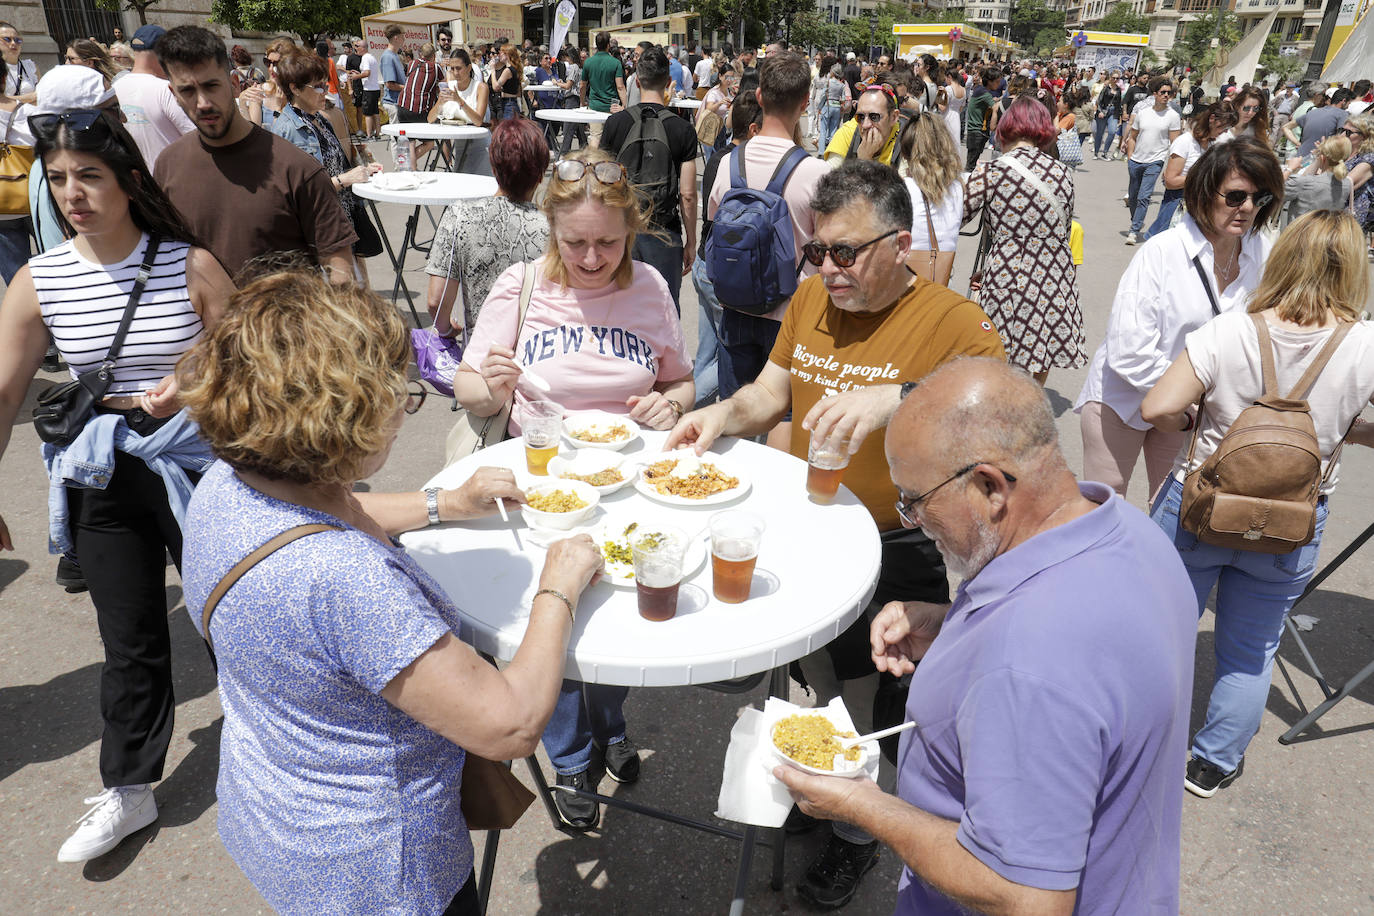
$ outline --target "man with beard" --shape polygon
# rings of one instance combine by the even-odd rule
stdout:
[[[946,572],[933,542],[920,531],[903,529],[895,507],[898,493],[888,477],[880,436],[868,436],[885,425],[899,403],[904,382],[912,384],[949,359],[973,355],[1005,358],[999,334],[978,306],[952,291],[915,276],[904,265],[911,246],[912,202],[898,171],[874,161],[854,160],[841,165],[820,177],[811,202],[815,230],[802,252],[819,273],[802,281],[786,308],[771,354],[757,378],[722,402],[685,414],[668,437],[667,448],[690,443],[700,455],[721,435],[752,436],[767,432],[790,411],[803,422],[792,424],[788,451],[805,461],[810,440],[846,443],[851,458],[843,480],[871,513],[882,539],[882,560],[875,598],[854,625],[830,644],[799,661],[820,706],[842,695],[857,727],[866,733],[873,724],[875,698],[896,695],[894,706],[901,708],[901,691],[892,675],[881,679],[869,656],[869,622],[886,601],[909,600],[944,603],[949,599]],[[878,844],[866,830],[837,820],[830,839],[799,884],[798,894],[815,906],[834,909],[852,900],[860,879],[877,862]],[[794,814],[788,826],[793,833],[816,825],[814,821]],[[893,770],[885,759],[879,778],[890,782]]]
[[[985,358],[949,362],[918,383],[887,427],[886,454],[903,524],[927,530],[953,573],[963,578],[953,606],[897,601],[883,608],[870,629],[872,660],[881,671],[914,671],[906,713],[919,726],[902,737],[896,795],[867,780],[809,775],[788,766],[774,770],[806,812],[860,825],[895,850],[907,865],[898,889],[897,916],[1017,912],[1052,914],[1177,914],[1179,906],[1180,822],[1196,625],[1193,591],[1172,544],[1148,518],[1103,484],[1076,481],[1059,448],[1053,413],[1042,388],[1025,372]]]
[[[161,65],[168,75],[173,95],[197,129],[168,146],[159,158],[153,174],[202,244],[210,250],[240,286],[251,273],[270,265],[252,262],[267,254],[297,255],[322,268],[334,283],[353,281],[353,245],[357,237],[339,202],[335,181],[318,161],[289,142],[251,123],[237,112],[229,74],[229,59],[220,37],[199,26],[179,26],[162,35],[156,48]]]

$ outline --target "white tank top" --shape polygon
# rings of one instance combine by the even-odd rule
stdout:
[[[126,306],[149,240],[146,234],[132,252],[118,264],[100,265],[84,259],[69,241],[29,260],[42,318],[75,379],[81,373],[98,367],[106,356]],[[190,246],[183,242],[162,241],[150,277],[144,289],[122,349],[116,361],[109,396],[139,395],[173,371],[178,360],[197,341],[204,327],[192,305],[186,282],[186,261]]]
[[[446,85],[453,92],[460,97],[474,110],[478,110],[477,99],[477,92],[482,83],[478,80],[475,74],[470,78],[467,89],[463,90],[458,89],[455,80],[448,81]],[[445,103],[440,112],[441,119],[470,121],[466,111],[455,101],[450,101]]]

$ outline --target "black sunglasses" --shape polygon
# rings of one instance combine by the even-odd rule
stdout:
[[[853,266],[860,251],[902,230],[893,229],[881,235],[857,246],[839,245],[829,246],[813,241],[806,243],[803,247],[803,254],[811,264],[818,267],[823,265],[826,255],[829,254],[837,267],[846,268]]]
[[[960,469],[940,483],[921,494],[914,496],[907,501],[898,500],[895,505],[900,518],[908,524],[914,527],[919,527],[919,522],[908,513],[919,509],[919,505],[926,500],[941,488],[967,474],[986,462],[977,461],[967,465]],[[1015,483],[1018,478],[998,467],[997,469],[1008,483]]]
[[[28,120],[30,130],[33,134],[46,142],[50,141],[57,134],[59,124],[65,124],[69,131],[80,133],[88,130],[101,122],[102,109],[74,109],[59,113],[32,114]]]
[[[874,124],[878,124],[887,116],[885,113],[863,112],[858,112],[856,115],[856,120],[861,126],[866,120]]]
[[[1233,190],[1225,192],[1218,192],[1218,196],[1222,197],[1227,206],[1234,209],[1242,206],[1248,198],[1252,201],[1256,209],[1261,209],[1267,205],[1274,199],[1271,193],[1263,191],[1259,191],[1251,193],[1240,190]]]

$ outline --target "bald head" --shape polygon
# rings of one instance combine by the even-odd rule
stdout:
[[[957,468],[976,461],[1039,460],[1047,450],[1061,460],[1052,410],[1042,388],[1027,372],[996,359],[981,358],[956,358],[924,378],[902,404],[888,427],[887,444],[889,458],[904,457],[915,450]]]

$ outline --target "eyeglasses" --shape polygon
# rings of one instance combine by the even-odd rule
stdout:
[[[919,511],[920,504],[927,500],[937,491],[948,484],[971,472],[979,466],[989,462],[977,461],[965,466],[940,483],[921,494],[917,495],[906,501],[898,500],[895,505],[900,518],[906,523],[914,527],[919,527],[919,523],[910,513],[914,511]],[[1015,483],[1018,478],[1000,468],[996,468],[1008,483]]]
[[[613,185],[627,180],[627,171],[624,165],[618,162],[608,161],[589,163],[574,159],[562,159],[555,164],[555,174],[560,180],[572,182],[581,180],[590,172],[600,184]]]
[[[429,392],[420,382],[409,382],[407,389],[407,393],[403,408],[406,415],[413,415],[421,408]]]
[[[1155,94],[1168,97],[1173,95],[1173,91],[1169,89],[1161,89]]]
[[[321,93],[328,93],[328,82],[319,82],[311,84],[309,88],[311,88]]]
[[[1232,190],[1225,192],[1218,192],[1218,196],[1222,197],[1226,205],[1233,209],[1243,206],[1247,199],[1251,200],[1256,209],[1263,208],[1273,200],[1273,196],[1270,192],[1260,191],[1251,193],[1240,190]]]
[[[1243,112],[1248,112],[1253,113],[1258,111],[1258,105],[1250,105],[1248,106],[1243,106],[1240,110]]]
[[[875,125],[881,123],[882,120],[888,116],[888,113],[876,112],[857,112],[855,118],[860,126],[866,121]]]
[[[11,44],[22,45],[25,40],[21,37],[6,37],[0,36],[0,42]]]
[[[30,131],[45,142],[49,142],[56,135],[59,124],[65,124],[69,131],[80,133],[90,129],[101,121],[102,109],[74,109],[59,113],[31,114],[28,120]]]
[[[881,235],[857,246],[839,245],[829,246],[821,244],[815,241],[810,241],[803,246],[803,253],[809,263],[818,267],[823,265],[826,255],[829,254],[837,267],[846,268],[853,266],[860,251],[902,230],[893,229]]]

